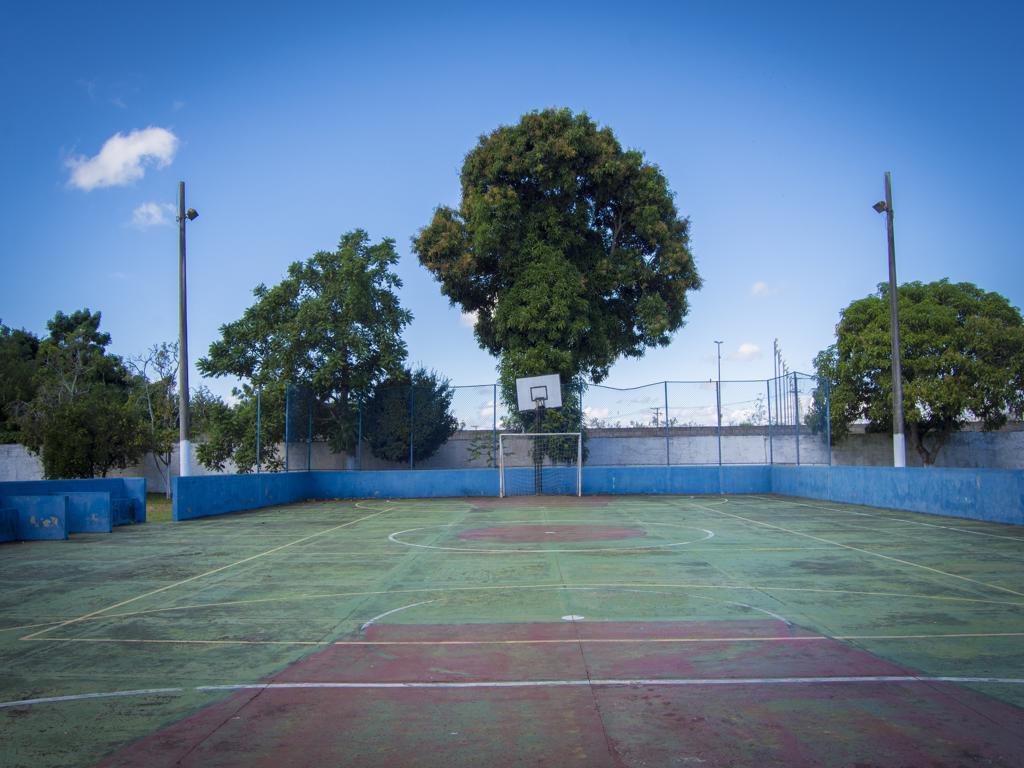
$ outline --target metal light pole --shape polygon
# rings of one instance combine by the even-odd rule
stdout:
[[[873,207],[876,212],[886,214],[887,222],[889,293],[890,311],[892,385],[893,389],[893,467],[906,467],[906,461],[902,385],[899,332],[898,295],[896,272],[892,196],[891,191],[891,174],[887,171],[884,176],[885,190],[885,200],[877,202]]]
[[[187,340],[186,263],[186,220],[194,220],[198,215],[194,208],[185,209],[185,186],[182,180],[178,188],[179,260],[179,476],[186,477],[191,474],[191,444],[189,438],[190,429]]]
[[[722,419],[721,396],[721,349],[722,341],[713,341],[717,346],[717,370],[716,393],[717,425],[718,459],[720,467],[722,463],[722,437],[721,433]]]

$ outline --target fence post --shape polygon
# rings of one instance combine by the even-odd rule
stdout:
[[[414,469],[414,420],[415,414],[414,407],[414,384],[412,379],[410,379],[409,410],[409,463],[410,469]]]
[[[495,465],[497,467],[498,455],[497,419],[497,384],[492,384],[492,454]]]
[[[311,471],[312,467],[312,441],[313,437],[312,430],[313,417],[312,400],[312,391],[310,391],[307,400],[308,421],[307,442],[307,471]]]
[[[799,391],[797,373],[793,372],[793,408],[794,422],[796,441],[796,465],[800,466],[800,435],[799,412]]]
[[[286,472],[290,471],[289,439],[290,415],[290,410],[289,406],[290,402],[290,385],[286,383],[285,425],[285,433],[284,437],[285,441],[285,470]]]
[[[825,393],[826,436],[826,445],[828,457],[828,466],[832,465],[831,435],[830,412],[830,385],[827,377],[824,381]]]
[[[256,473],[259,474],[261,470],[260,454],[261,452],[261,387],[257,387],[257,404],[256,427]]]
[[[721,420],[721,380],[716,380],[716,404],[718,455],[718,465],[722,466],[722,460],[721,431],[722,427]]]
[[[769,450],[769,464],[773,466],[773,442],[772,419],[772,412],[771,403],[772,395],[771,391],[770,380],[766,379],[767,411],[768,409],[768,428]]]
[[[362,419],[362,398],[360,395],[357,399],[357,434],[356,457],[356,466],[357,470],[361,470],[362,435],[363,420]]]
[[[670,466],[670,439],[669,424],[668,395],[667,380],[663,382],[664,390],[664,401],[665,423],[665,438],[666,460],[666,466]]]

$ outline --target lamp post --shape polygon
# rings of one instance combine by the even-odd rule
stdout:
[[[186,258],[186,220],[192,221],[199,215],[194,208],[185,209],[185,186],[182,180],[178,187],[179,261],[179,476],[186,477],[191,474],[191,444],[189,438],[190,425],[189,410],[188,360],[187,347]]]
[[[906,467],[906,461],[902,385],[899,332],[898,297],[897,290],[892,198],[891,189],[891,174],[887,171],[884,176],[885,198],[872,206],[876,212],[886,214],[887,224],[889,296],[890,310],[892,386],[893,390],[893,467]]]

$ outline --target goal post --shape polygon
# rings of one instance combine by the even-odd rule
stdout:
[[[499,476],[500,496],[553,494],[582,496],[582,435],[578,432],[560,433],[503,433],[499,435]]]

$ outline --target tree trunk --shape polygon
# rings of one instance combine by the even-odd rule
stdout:
[[[938,454],[951,434],[951,430],[945,429],[936,432],[934,443],[930,451],[925,444],[925,437],[929,434],[930,430],[922,430],[919,424],[911,423],[909,426],[909,432],[914,446],[922,460],[923,466],[928,467],[933,466]]]

